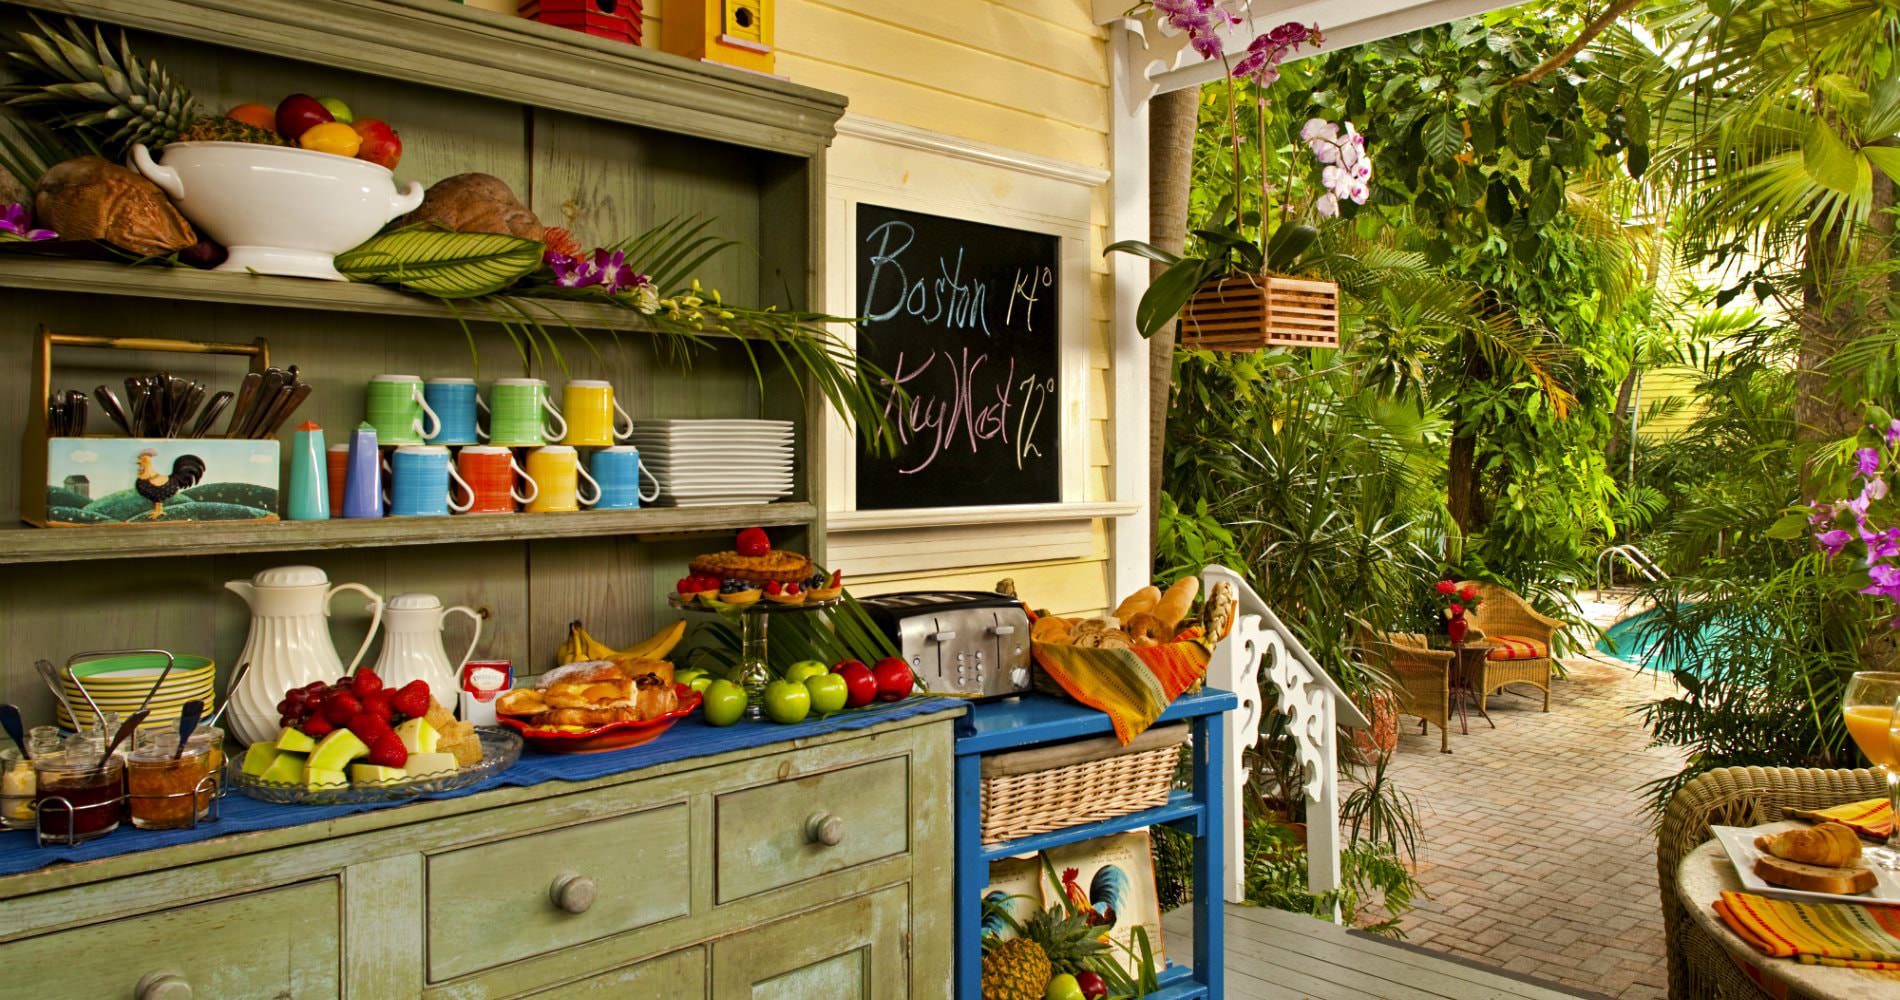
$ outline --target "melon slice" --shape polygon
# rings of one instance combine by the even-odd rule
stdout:
[[[308,753],[315,749],[317,742],[313,737],[293,727],[284,727],[275,745],[280,750],[298,753]]]
[[[258,777],[266,773],[282,753],[276,745],[268,743],[254,743],[247,749],[242,766],[242,772],[251,777]]]
[[[306,768],[304,784],[307,790],[314,791],[330,788],[346,788],[350,784],[344,773],[340,771],[310,767]]]
[[[349,774],[352,782],[358,784],[383,784],[407,780],[408,776],[404,769],[361,763],[350,764]]]
[[[283,784],[296,784],[302,782],[305,769],[305,758],[302,754],[287,752],[279,752],[266,769],[257,776],[262,781]]]
[[[443,752],[411,753],[404,769],[408,776],[415,777],[450,772],[457,769],[457,761],[453,754]]]
[[[402,722],[394,730],[409,754],[423,754],[437,752],[440,736],[439,732],[424,717],[415,717]]]
[[[367,745],[354,733],[347,729],[337,729],[326,735],[310,753],[306,763],[309,770],[335,772],[340,775],[351,761],[364,757],[370,752]]]

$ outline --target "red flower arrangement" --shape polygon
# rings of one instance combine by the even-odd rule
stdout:
[[[1448,600],[1444,613],[1447,634],[1453,642],[1462,642],[1468,630],[1468,623],[1465,618],[1467,610],[1475,611],[1483,600],[1474,585],[1468,584],[1461,587],[1453,580],[1439,580],[1435,585],[1437,593]]]

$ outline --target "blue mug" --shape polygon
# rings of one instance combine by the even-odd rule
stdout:
[[[590,470],[599,487],[600,499],[591,506],[596,510],[619,510],[638,509],[643,501],[650,502],[659,497],[658,482],[641,464],[637,447],[622,445],[603,448],[595,451],[590,460]],[[644,494],[640,488],[640,476],[644,473],[655,484],[652,495]]]
[[[477,413],[481,405],[476,384],[472,378],[429,378],[424,385],[424,400],[432,411],[438,415],[439,432],[428,439],[431,444],[460,446],[476,444],[487,439],[487,435],[479,429]]]
[[[413,445],[396,448],[389,458],[389,515],[394,516],[446,516],[452,511],[463,512],[469,509],[473,498],[472,491],[451,466],[449,450],[441,445]],[[459,486],[468,500],[458,502],[452,494],[451,482]]]

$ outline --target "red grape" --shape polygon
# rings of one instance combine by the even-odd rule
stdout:
[[[322,681],[313,681],[303,687],[306,694],[320,694],[325,690],[326,686]]]

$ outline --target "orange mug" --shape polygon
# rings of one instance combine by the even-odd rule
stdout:
[[[460,449],[457,459],[457,469],[472,497],[466,514],[516,512],[520,505],[534,500],[539,492],[537,485],[515,459],[510,448],[496,446],[468,446]],[[523,494],[516,489],[517,479],[527,484],[527,494]]]

